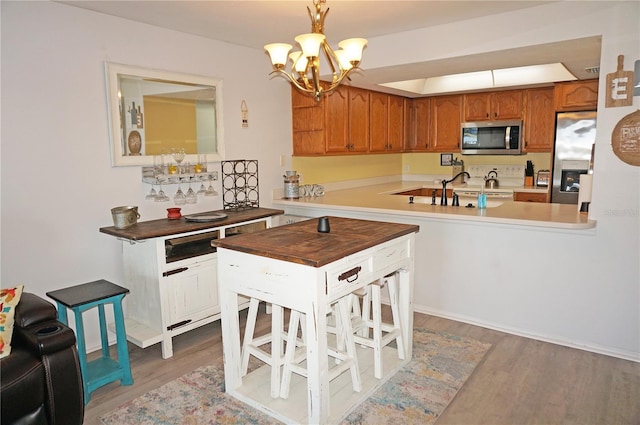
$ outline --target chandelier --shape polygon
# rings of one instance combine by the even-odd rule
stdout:
[[[365,38],[353,38],[344,40],[338,43],[339,49],[334,51],[327,42],[324,33],[324,21],[329,9],[322,11],[320,6],[327,0],[312,0],[315,7],[315,14],[307,7],[311,23],[311,33],[299,35],[294,39],[301,46],[301,51],[295,51],[289,54],[292,45],[284,43],[267,44],[263,47],[268,51],[274,69],[271,74],[277,73],[288,79],[298,90],[313,95],[318,102],[324,94],[333,91],[353,70],[358,68],[362,55],[362,51],[367,43]],[[322,84],[320,80],[320,57],[323,53],[331,69],[332,77],[331,82]],[[284,69],[289,59],[291,61],[289,73]]]

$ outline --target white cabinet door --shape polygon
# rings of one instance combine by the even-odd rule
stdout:
[[[168,276],[166,284],[169,315],[168,326],[186,324],[220,312],[218,299],[217,280],[217,259],[190,264],[185,270]]]

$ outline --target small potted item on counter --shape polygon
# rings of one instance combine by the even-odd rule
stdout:
[[[181,214],[181,208],[173,207],[175,208],[167,208],[168,213],[167,218],[170,219],[179,219],[182,217]]]

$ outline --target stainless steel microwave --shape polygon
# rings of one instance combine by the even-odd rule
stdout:
[[[522,142],[522,121],[518,120],[511,121],[502,121],[468,122],[462,124],[461,137],[461,153],[468,155],[520,155],[522,152],[521,146]]]

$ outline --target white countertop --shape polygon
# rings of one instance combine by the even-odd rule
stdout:
[[[452,207],[450,198],[447,206],[431,205],[431,197],[414,197],[414,204],[409,204],[409,195],[395,195],[391,193],[421,188],[441,188],[441,185],[432,184],[421,181],[398,181],[330,191],[319,197],[301,198],[296,200],[274,199],[273,204],[281,207],[292,206],[310,208],[388,213],[427,218],[467,221],[578,230],[595,228],[597,221],[588,219],[588,215],[579,213],[576,205],[506,201],[499,200],[500,205],[482,210],[475,208],[466,208],[467,199],[460,198],[460,207]],[[522,188],[512,188],[516,191],[524,191],[547,192],[547,188]],[[464,188],[464,185],[458,185],[453,188]]]

